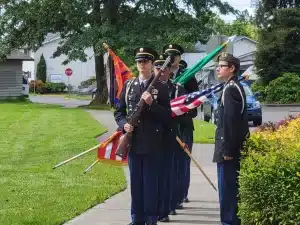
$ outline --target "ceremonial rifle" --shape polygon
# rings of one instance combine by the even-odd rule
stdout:
[[[116,154],[117,155],[124,159],[127,157],[130,146],[132,136],[132,132],[126,132],[120,139]],[[138,103],[128,122],[131,126],[136,127],[137,125],[145,104],[145,101],[141,98]],[[169,55],[160,69],[158,73],[154,78],[148,87],[146,91],[150,93],[154,85],[158,80],[165,69],[169,63],[172,63],[173,59],[173,55]]]

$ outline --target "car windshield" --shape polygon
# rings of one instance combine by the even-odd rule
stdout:
[[[243,86],[246,96],[252,96],[253,94],[251,90],[248,86]]]

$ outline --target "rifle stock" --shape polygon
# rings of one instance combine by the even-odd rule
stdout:
[[[120,140],[119,143],[116,153],[116,155],[120,156],[123,160],[127,157],[130,147],[132,132],[128,133],[125,133]],[[145,101],[141,98],[138,103],[128,123],[134,127],[136,127],[138,123],[138,121],[143,110],[145,103]],[[154,78],[148,87],[146,91],[150,93],[154,85],[158,80],[160,78],[161,74],[167,66],[173,59],[172,55],[168,56],[163,65],[160,69],[158,73]]]

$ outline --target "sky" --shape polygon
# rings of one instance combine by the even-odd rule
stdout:
[[[242,11],[246,9],[247,9],[251,16],[252,14],[253,16],[255,8],[251,8],[251,0],[223,0],[223,2],[225,2],[227,1],[230,5],[239,10]],[[231,15],[227,15],[225,16],[221,16],[221,18],[228,22],[233,21],[235,18],[235,16]]]

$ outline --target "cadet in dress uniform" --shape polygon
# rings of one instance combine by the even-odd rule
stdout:
[[[246,98],[244,90],[236,77],[240,67],[240,61],[232,55],[227,53],[222,53],[217,57],[218,65],[216,70],[217,72],[218,78],[226,82],[218,104],[218,119],[215,137],[215,150],[213,158],[213,162],[217,163],[218,186],[219,192],[220,211],[221,223],[224,225],[239,225],[240,223],[237,215],[238,191],[238,174],[240,167],[240,155],[243,144],[249,134],[247,113]]]
[[[190,174],[188,170],[189,169],[188,165],[190,164],[190,159],[187,154],[182,151],[178,153],[180,154],[175,154],[175,159],[178,164],[178,176],[179,182],[178,180],[179,185],[175,194],[174,199],[176,196],[176,209],[183,209],[183,202],[188,202],[188,191],[190,179]],[[191,152],[192,151],[193,141],[193,133],[194,129],[193,120],[197,115],[197,109],[194,109],[183,115],[180,124],[180,130],[181,134],[180,137],[188,146]],[[174,62],[171,67],[173,74],[172,80],[176,78],[183,72],[180,67],[181,56],[184,52],[183,48],[177,44],[170,44],[163,47],[163,51],[167,54],[171,54],[174,55]],[[186,93],[191,93],[199,90],[196,79],[192,77],[189,81],[184,84],[184,88],[186,91]],[[174,210],[171,214],[177,214]]]
[[[153,49],[144,47],[135,50],[135,57],[139,74],[137,78],[126,82],[122,91],[120,99],[120,103],[114,114],[118,126],[126,132],[133,132],[130,148],[128,156],[128,161],[130,173],[131,195],[131,213],[132,221],[131,225],[156,225],[158,218],[158,190],[159,168],[157,165],[159,164],[163,149],[163,138],[164,128],[171,118],[170,102],[168,92],[167,85],[159,81],[155,83],[154,87],[150,93],[146,92],[148,86],[154,78],[152,71],[153,63],[157,56],[157,54]],[[139,101],[141,97],[145,102],[145,107],[139,119],[137,127],[133,127],[127,123],[128,119],[131,115]]]
[[[160,163],[161,168],[159,184],[159,222],[169,222],[169,214],[172,210],[171,203],[173,189],[177,184],[172,181],[173,175],[173,165],[175,154],[175,149],[182,151],[179,146],[176,140],[176,135],[178,135],[178,120],[180,120],[180,117],[174,117],[167,126],[165,130],[164,137],[164,149],[161,164]],[[169,95],[169,99],[174,99],[176,94],[178,96],[185,94],[184,88],[180,87],[176,88],[176,85],[173,84],[170,79],[171,69],[171,62],[165,69],[160,78],[161,81],[166,83],[168,87]],[[164,54],[160,54],[158,58],[154,63],[154,71],[156,75],[159,72],[160,68],[165,62],[168,55]]]

